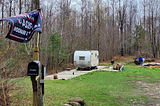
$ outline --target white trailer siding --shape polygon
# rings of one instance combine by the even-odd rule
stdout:
[[[98,66],[99,62],[99,54],[97,50],[89,50],[85,51],[86,50],[82,51],[75,51],[74,56],[74,66],[80,68],[89,68]]]

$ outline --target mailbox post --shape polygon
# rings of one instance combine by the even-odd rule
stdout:
[[[41,67],[39,59],[38,46],[36,46],[34,47],[33,62],[31,62],[28,64],[28,68],[27,75],[30,76],[32,82],[33,94],[33,106],[41,106],[43,105],[42,98],[42,84],[40,84],[41,76],[42,76],[40,71],[40,65]]]

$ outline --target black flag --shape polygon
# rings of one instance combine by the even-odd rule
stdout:
[[[9,21],[9,22],[11,26],[9,31],[6,37],[7,38],[8,38],[15,41],[23,43],[26,43],[31,40],[32,36],[33,36],[34,32],[40,32],[40,34],[42,30],[41,25],[42,21],[40,20],[42,20],[41,15],[41,10],[39,9],[32,11],[29,13],[22,14],[15,16],[7,18],[0,19],[2,20]]]

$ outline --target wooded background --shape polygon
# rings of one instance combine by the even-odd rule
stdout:
[[[61,68],[63,70],[68,66],[73,63],[73,55],[75,50],[98,50],[100,54],[100,61],[105,61],[110,60],[116,55],[133,55],[138,57],[141,56],[145,58],[159,58],[160,32],[160,14],[158,14],[160,10],[160,0],[39,0],[0,0],[0,18],[9,17],[24,13],[27,13],[31,11],[35,8],[35,4],[40,4],[40,6],[36,9],[41,8],[42,16],[42,34],[40,35],[39,46],[40,62],[49,70],[55,71]],[[3,83],[3,82],[7,82],[4,86],[8,86],[10,84],[11,78],[26,76],[27,72],[27,67],[28,63],[32,61],[33,55],[33,49],[37,40],[35,34],[32,39],[29,43],[25,44],[19,43],[5,38],[8,32],[10,27],[8,22],[2,21],[0,23],[0,77],[1,81],[0,92],[0,100],[7,100],[9,99],[4,99],[7,92],[8,87],[3,87]],[[6,91],[2,93],[3,89]]]

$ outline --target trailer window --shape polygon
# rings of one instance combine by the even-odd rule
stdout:
[[[83,56],[79,56],[79,60],[85,60],[85,57]]]

